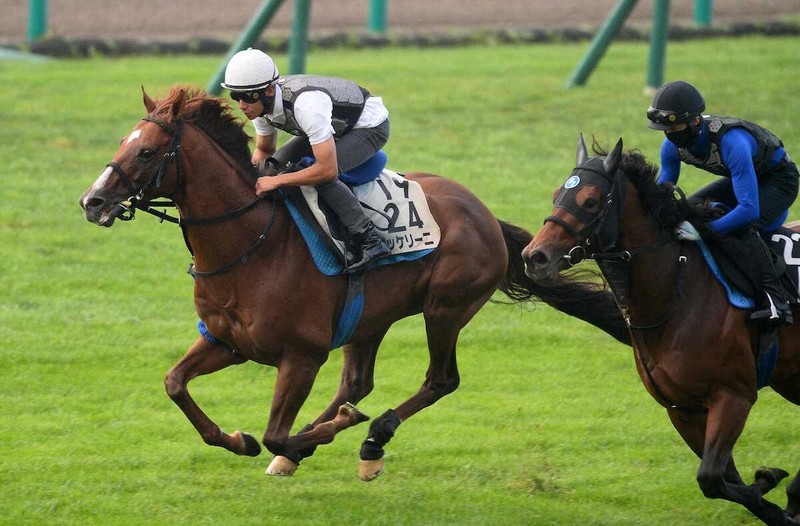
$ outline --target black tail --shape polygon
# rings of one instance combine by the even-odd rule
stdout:
[[[524,229],[499,220],[508,250],[508,268],[505,278],[498,288],[516,303],[539,300],[562,312],[585,321],[601,329],[626,345],[632,344],[629,331],[611,293],[604,285],[593,282],[562,278],[555,282],[545,284],[536,282],[525,274],[525,266],[520,252],[532,241],[532,235]]]

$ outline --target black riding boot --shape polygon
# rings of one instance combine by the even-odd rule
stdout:
[[[751,314],[750,319],[758,321],[768,327],[776,327],[793,324],[793,319],[788,294],[780,282],[780,277],[775,266],[771,252],[762,238],[757,233],[753,232],[743,237],[747,250],[748,256],[752,258],[761,275],[762,290],[757,302],[755,311]]]
[[[363,269],[371,262],[385,256],[390,252],[385,243],[377,233],[373,223],[369,222],[366,228],[361,232],[356,234],[352,234],[352,237],[355,253],[348,254],[347,269],[348,273],[355,273],[359,272]]]
[[[347,230],[351,238],[353,247],[348,251],[346,256],[347,272],[351,274],[361,272],[371,262],[390,253],[388,248],[376,231],[375,225],[369,221],[361,204],[350,188],[338,179],[334,179],[315,186],[319,195],[323,200],[338,216],[342,224]]]

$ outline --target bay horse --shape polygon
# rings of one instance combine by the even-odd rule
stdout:
[[[147,115],[125,136],[112,160],[79,200],[88,221],[110,228],[116,219],[131,220],[136,209],[147,210],[154,198],[167,198],[176,206],[187,246],[193,254],[195,273],[194,294],[196,310],[211,337],[201,334],[165,378],[166,391],[207,443],[241,455],[257,456],[262,450],[257,440],[244,432],[225,433],[200,409],[187,390],[189,380],[248,360],[278,368],[268,423],[261,442],[275,455],[267,474],[293,474],[302,459],[313,454],[315,446],[331,442],[339,431],[369,419],[354,406],[371,392],[377,349],[393,322],[421,312],[424,316],[430,362],[424,381],[416,394],[373,421],[361,450],[360,477],[369,481],[383,472],[383,448],[403,421],[456,389],[459,384],[455,345],[460,331],[499,288],[517,303],[539,298],[570,314],[594,324],[624,341],[630,337],[609,293],[565,282],[553,287],[541,287],[525,276],[520,251],[532,239],[528,232],[496,219],[484,204],[459,183],[427,173],[406,174],[423,187],[432,213],[441,230],[440,246],[423,258],[368,270],[364,278],[364,308],[359,324],[343,348],[343,368],[340,385],[331,403],[314,422],[289,435],[296,418],[329,354],[337,319],[346,301],[347,276],[325,276],[318,269],[284,201],[273,196],[256,198],[254,186],[257,174],[250,162],[249,138],[227,101],[178,85],[157,103],[142,90]]]
[[[748,321],[748,311],[730,306],[722,286],[711,274],[695,242],[678,239],[674,228],[698,212],[670,186],[656,185],[657,168],[636,151],[623,152],[621,139],[608,155],[594,143],[594,156],[589,157],[582,135],[578,142],[576,168],[554,196],[555,207],[535,237],[522,253],[528,276],[543,283],[555,278],[560,272],[586,258],[593,258],[613,291],[630,330],[638,373],[647,391],[666,409],[670,420],[687,445],[701,460],[696,480],[706,498],[720,498],[742,505],[767,525],[800,524],[800,471],[787,487],[788,502],[785,511],[762,497],[789,473],[777,468],[759,468],[753,484],[747,486],[737,471],[732,452],[757,396],[756,346],[758,329]],[[800,405],[800,331],[797,323],[778,330],[779,356],[768,385],[787,400]]]

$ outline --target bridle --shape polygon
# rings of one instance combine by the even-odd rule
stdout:
[[[625,198],[626,186],[616,170],[611,174],[594,166],[599,163],[589,160],[576,167],[573,174],[559,191],[554,202],[556,208],[562,208],[577,218],[584,227],[579,230],[558,216],[548,216],[543,223],[552,222],[562,227],[575,238],[577,244],[562,257],[569,266],[574,266],[587,259],[595,260],[603,273],[631,332],[632,340],[636,342],[634,330],[641,331],[658,328],[666,324],[678,310],[682,296],[682,286],[686,268],[687,259],[682,250],[678,258],[678,269],[675,299],[665,315],[655,323],[640,325],[632,323],[626,298],[628,286],[628,265],[636,256],[661,249],[675,238],[666,236],[649,245],[632,249],[619,250],[619,223]],[[597,213],[582,209],[575,200],[575,192],[568,191],[579,186],[580,181],[599,186],[605,193],[604,204]],[[641,345],[633,345],[656,396],[668,407],[694,413],[705,412],[705,408],[682,406],[672,403],[659,387],[647,366],[642,353]],[[593,234],[598,249],[590,254],[587,249],[590,244],[589,237]]]
[[[627,309],[624,299],[627,284],[613,278],[619,271],[619,264],[627,266],[636,256],[656,251],[667,245],[674,238],[666,236],[649,245],[628,249],[619,249],[620,231],[619,223],[621,216],[627,187],[617,171],[613,174],[607,174],[594,158],[575,168],[572,175],[560,189],[554,201],[555,208],[561,208],[578,219],[583,228],[578,229],[560,217],[551,215],[544,219],[544,223],[552,222],[562,227],[575,238],[576,244],[562,257],[569,266],[575,266],[587,259],[595,260],[611,284],[620,308]],[[576,192],[570,190],[587,185],[598,186],[605,193],[603,206],[596,212],[587,211],[578,204],[575,198]],[[631,323],[628,314],[624,313],[630,327],[636,329],[646,329],[655,328],[664,324],[671,318],[677,308],[677,301],[672,307],[666,317],[657,323],[644,326],[638,326]],[[678,294],[679,298],[686,258],[682,253],[678,260],[681,267],[678,285]],[[593,244],[597,245],[597,249],[591,252],[586,248]]]
[[[184,120],[177,118],[174,125],[150,116],[145,116],[142,120],[155,123],[171,136],[171,141],[154,175],[137,190],[126,173],[118,163],[112,161],[107,164],[123,183],[130,194],[128,199],[118,204],[124,211],[117,217],[124,222],[135,219],[135,210],[141,210],[159,218],[161,222],[168,221],[181,227],[185,244],[193,258],[194,253],[187,236],[186,226],[197,226],[215,224],[235,218],[256,207],[262,200],[261,195],[244,206],[226,213],[206,218],[196,218],[176,217],[154,208],[152,206],[176,207],[174,200],[154,201],[142,205],[146,191],[152,187],[160,188],[164,177],[172,165],[176,164],[177,187],[182,187],[185,180],[185,172],[180,143],[183,133]],[[270,218],[261,234],[241,256],[225,265],[212,271],[200,271],[190,266],[189,273],[196,277],[206,277],[222,273],[241,263],[245,262],[267,236],[274,221],[275,208],[273,205]]]
[[[595,165],[600,163],[590,161],[577,166],[564,184],[559,190],[554,199],[554,209],[560,208],[566,211],[576,218],[584,226],[579,229],[558,216],[550,215],[544,219],[544,224],[551,222],[557,224],[571,235],[577,244],[561,257],[571,266],[578,265],[586,259],[594,259],[596,254],[589,254],[587,247],[590,243],[589,238],[593,232],[600,230],[606,224],[606,219],[615,203],[614,195],[616,187],[614,177]],[[575,199],[577,193],[569,190],[586,185],[593,185],[598,187],[604,195],[605,202],[598,212],[591,212],[582,208]],[[615,204],[621,208],[621,201]]]
[[[152,214],[155,210],[148,206],[141,205],[145,192],[154,185],[158,188],[173,162],[177,163],[177,182],[178,186],[182,185],[184,176],[184,170],[182,157],[180,153],[183,128],[183,120],[177,120],[174,126],[154,117],[146,116],[142,120],[155,123],[172,137],[170,144],[153,177],[136,190],[130,179],[120,165],[113,161],[106,163],[125,185],[129,193],[128,199],[117,205],[125,210],[118,216],[121,221],[129,221],[135,219],[135,211],[139,209]],[[163,214],[154,214],[166,220],[177,224],[181,224],[181,218],[177,218]],[[162,206],[175,206],[172,201],[154,203]]]

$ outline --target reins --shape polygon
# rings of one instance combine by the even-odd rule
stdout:
[[[667,245],[673,239],[665,237],[648,246],[627,250],[594,254],[592,258],[597,262],[607,279],[618,306],[630,330],[634,348],[638,361],[642,364],[642,368],[652,388],[655,395],[666,407],[690,413],[704,413],[708,410],[704,407],[681,406],[670,401],[660,388],[646,362],[641,345],[638,341],[636,333],[655,329],[663,326],[670,321],[680,307],[683,297],[682,293],[688,258],[683,252],[683,243],[677,259],[678,269],[674,288],[675,295],[666,314],[654,323],[643,325],[632,323],[629,306],[623,298],[619,288],[627,288],[627,275],[624,279],[625,283],[614,286],[616,279],[614,272],[610,267],[603,271],[604,264],[622,263],[626,268],[634,257],[657,250]]]
[[[194,259],[194,252],[187,237],[186,226],[199,226],[215,224],[233,219],[256,207],[262,200],[261,196],[257,197],[251,202],[235,210],[207,218],[194,218],[176,217],[154,208],[154,206],[169,207],[176,207],[174,200],[153,201],[146,205],[141,204],[146,190],[154,185],[159,188],[163,178],[174,161],[176,165],[177,186],[182,186],[185,177],[185,173],[180,141],[182,137],[184,121],[178,118],[174,126],[154,117],[146,116],[142,119],[156,124],[173,138],[154,176],[137,191],[124,171],[117,163],[112,161],[106,164],[121,178],[131,196],[124,202],[119,204],[124,210],[119,219],[123,221],[130,221],[134,219],[136,210],[140,210],[159,218],[160,222],[166,221],[180,226],[187,249]],[[192,263],[188,272],[194,277],[206,277],[224,273],[237,265],[245,262],[267,237],[274,222],[276,206],[272,205],[269,219],[262,232],[242,255],[219,268],[212,271],[198,271]]]
[[[636,337],[636,333],[662,327],[671,320],[681,305],[683,287],[688,259],[683,252],[683,243],[677,259],[678,268],[675,287],[675,295],[665,315],[652,324],[640,325],[632,323],[627,299],[628,281],[628,267],[635,257],[660,250],[676,239],[666,235],[649,245],[630,249],[619,250],[619,224],[625,191],[614,187],[621,181],[606,174],[601,174],[611,183],[605,198],[606,202],[601,211],[593,216],[565,199],[566,204],[564,208],[580,219],[585,226],[579,230],[557,216],[548,216],[544,221],[558,224],[574,237],[577,244],[562,257],[571,267],[588,258],[596,261],[607,281],[617,304],[630,330],[637,358],[657,399],[666,407],[690,413],[703,413],[708,411],[705,407],[681,406],[670,401],[657,384],[643,354],[643,350]],[[594,231],[594,239],[601,251],[590,254],[582,240]]]
[[[274,222],[275,216],[275,204],[271,208],[270,218],[262,232],[251,245],[242,255],[223,266],[212,271],[198,271],[192,263],[189,269],[189,273],[194,277],[208,277],[226,272],[235,266],[246,262],[249,257],[260,245],[268,236]]]

